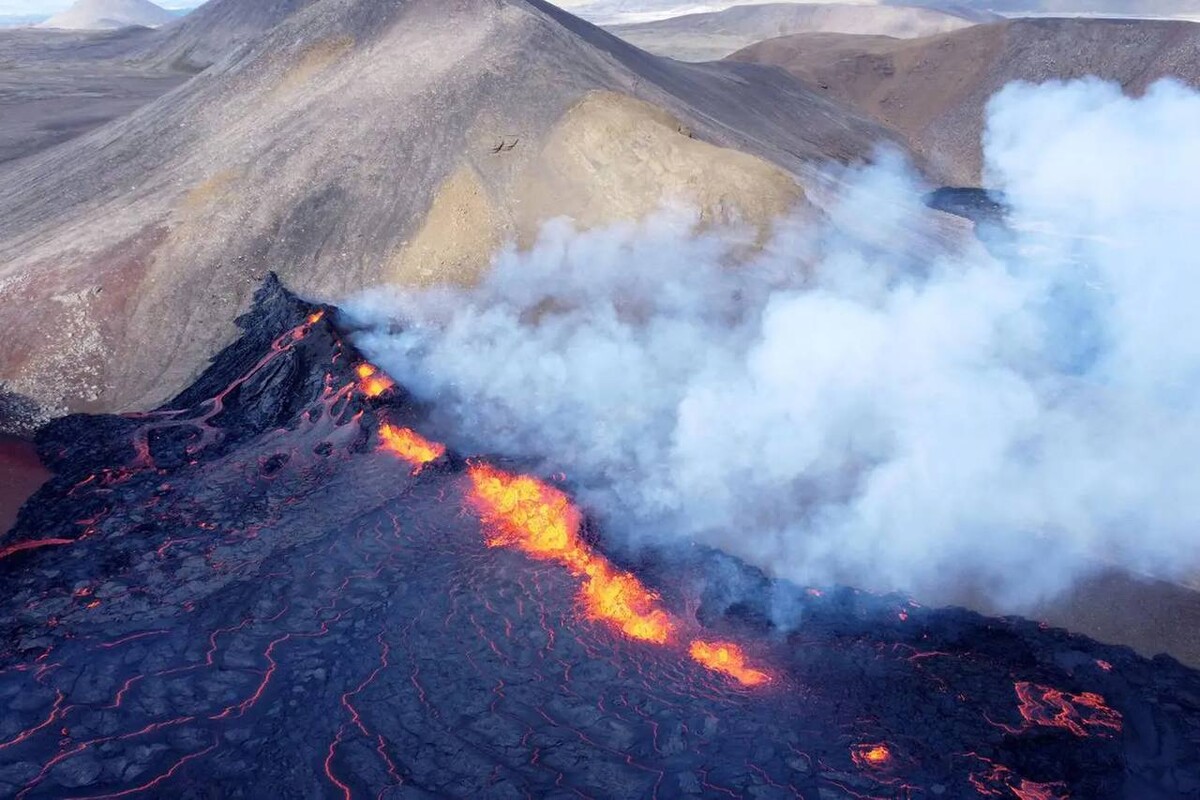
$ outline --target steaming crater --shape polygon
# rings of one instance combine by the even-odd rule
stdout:
[[[637,563],[612,556],[603,531],[574,513],[569,484],[530,476],[513,500],[482,468],[517,477],[524,465],[492,457],[466,459],[426,438],[430,408],[415,403],[401,376],[372,372],[338,329],[335,309],[301,303],[270,279],[241,323],[244,332],[183,395],[149,414],[65,417],[42,431],[38,448],[56,475],[23,510],[17,528],[0,546],[4,630],[0,690],[11,699],[0,721],[0,780],[7,794],[23,798],[223,795],[352,796],[704,796],[838,798],[915,796],[1168,799],[1200,784],[1200,675],[1164,657],[1154,661],[1032,622],[918,607],[901,597],[772,582],[741,562],[703,548],[648,550]],[[598,558],[637,583],[674,626],[664,637],[637,636],[590,610],[579,593]],[[693,640],[729,643],[769,681],[739,681],[734,671],[709,669]],[[551,552],[583,555],[546,557],[518,536],[540,521],[554,529]],[[769,605],[788,603],[805,624],[791,633],[772,626]],[[471,494],[500,498],[483,513]]]

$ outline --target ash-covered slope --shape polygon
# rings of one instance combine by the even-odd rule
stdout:
[[[133,26],[156,27],[170,23],[176,19],[174,14],[148,0],[78,0],[71,7],[42,23],[39,27],[76,30],[110,30]]]
[[[559,489],[491,459],[464,460],[419,437],[424,416],[388,378],[365,367],[334,325],[336,311],[300,302],[271,279],[235,341],[183,395],[148,415],[65,417],[42,431],[38,447],[57,474],[24,509],[16,531],[1,543],[0,652],[0,794],[18,797],[290,796],[319,797],[801,797],[810,800],[899,797],[1179,800],[1200,789],[1200,676],[1163,657],[1152,661],[1030,622],[916,607],[901,598],[770,584],[753,570],[711,552],[653,553],[619,567]],[[799,627],[780,631],[768,621],[767,605],[790,608]]]
[[[702,61],[719,59],[762,40],[800,33],[824,32],[913,38],[934,35],[966,27],[981,21],[995,18],[988,14],[895,5],[876,5],[833,3],[764,3],[734,7],[715,12],[688,14],[657,21],[610,26],[609,30],[629,42],[650,52],[687,61]]]
[[[117,31],[65,31],[26,28],[0,31],[0,86],[0,164],[31,155],[81,135],[141,107],[183,83],[190,76],[156,65],[135,62],[134,57],[157,33],[144,28],[128,28]]]
[[[1010,81],[1042,82],[1094,76],[1119,83],[1129,93],[1138,94],[1159,77],[1174,77],[1192,86],[1200,86],[1200,24],[1181,21],[1093,19],[1029,19],[977,26],[933,37],[907,41],[876,37],[829,34],[802,34],[765,41],[734,54],[732,60],[784,67],[811,84],[854,106],[901,134],[912,150],[923,157],[946,183],[978,186],[982,161],[981,140],[986,102]]]
[[[152,105],[74,141],[0,169],[0,279],[7,295],[0,321],[17,339],[0,356],[0,378],[13,390],[58,408],[109,409],[160,401],[183,386],[234,332],[227,321],[245,304],[268,263],[286,264],[286,278],[306,292],[334,297],[380,283],[412,284],[473,281],[503,239],[528,240],[546,218],[568,214],[586,226],[644,216],[669,201],[693,204],[714,222],[735,217],[766,227],[780,213],[806,204],[797,181],[825,159],[860,159],[887,133],[775,70],[740,64],[688,66],[648,55],[539,0],[325,0],[294,12],[253,45],[242,48]],[[212,23],[228,1],[190,24]]]
[[[210,0],[189,14],[164,29],[139,55],[145,60],[163,62],[180,69],[199,71],[254,41],[295,13],[313,4],[315,0]]]

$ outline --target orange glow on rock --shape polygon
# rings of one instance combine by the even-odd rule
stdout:
[[[733,678],[743,685],[754,686],[768,682],[770,678],[766,673],[747,666],[745,656],[740,647],[735,644],[726,642],[708,642],[696,640],[690,644],[689,652],[693,659],[707,668]]]
[[[470,481],[469,501],[483,522],[488,547],[513,547],[537,559],[555,561],[580,581],[578,600],[585,617],[606,623],[630,639],[664,645],[678,640],[679,623],[661,605],[661,598],[634,575],[620,569],[596,551],[581,536],[582,516],[564,492],[531,476],[512,474],[481,462],[472,462],[467,470]],[[688,649],[693,659],[705,667],[749,686],[767,683],[771,676],[748,666],[742,650],[733,643],[694,640]],[[443,444],[428,441],[410,429],[383,424],[380,429],[384,449],[418,468],[442,456],[446,452]]]
[[[980,796],[1026,800],[1069,800],[1063,783],[1040,783],[1022,778],[1013,773],[1009,768],[973,753],[969,753],[968,756],[982,763],[986,769],[968,776],[968,780]]]
[[[398,427],[384,423],[380,428],[383,449],[403,459],[415,468],[419,468],[443,456],[446,451],[445,445],[435,442],[431,442],[410,429]]]
[[[308,316],[306,320],[309,325],[315,324],[323,318],[324,314],[324,310],[318,310]]]
[[[586,571],[588,578],[582,589],[582,598],[591,618],[604,619],[617,625],[630,638],[664,644],[673,633],[674,625],[665,611],[655,607],[659,596],[643,585],[631,574],[615,570],[606,561],[594,556]]]
[[[1103,696],[1089,692],[1074,694],[1022,680],[1014,685],[1019,702],[1018,710],[1024,722],[1023,727],[1001,726],[1010,733],[1019,733],[1034,726],[1062,728],[1081,738],[1093,735],[1111,736],[1122,731],[1123,723],[1121,714],[1108,706]]]
[[[617,569],[602,556],[595,553],[579,536],[581,516],[564,493],[532,477],[513,475],[486,465],[473,464],[469,472],[472,483],[472,500],[488,527],[488,546],[515,546],[533,557],[557,561],[583,580],[580,596],[587,617],[608,622],[630,638],[658,643],[667,643],[675,626],[669,615],[658,606],[658,596],[631,574]]]
[[[883,745],[876,745],[864,751],[862,754],[864,761],[871,764],[882,764],[887,762],[890,758],[890,753],[887,747]]]
[[[359,389],[369,398],[377,397],[395,385],[391,378],[379,371],[375,366],[368,363],[361,363],[356,368],[356,373],[359,379]]]

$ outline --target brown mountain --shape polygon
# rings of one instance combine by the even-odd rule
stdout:
[[[781,66],[831,96],[848,102],[898,133],[946,182],[975,185],[980,181],[980,138],[986,101],[1005,84],[1016,79],[1035,82],[1095,75],[1118,83],[1135,95],[1159,78],[1170,76],[1200,87],[1200,24],[1178,21],[1079,19],[1027,19],[977,26],[946,34],[913,40],[831,34],[801,34],[761,42],[730,56],[736,62]]]
[[[961,11],[950,12],[931,8],[834,3],[766,3],[753,5],[735,6],[718,12],[687,14],[658,21],[610,26],[609,30],[629,42],[650,52],[687,61],[717,60],[761,40],[799,33],[830,32],[910,38],[933,35],[959,29],[981,21],[997,19],[990,14]]]

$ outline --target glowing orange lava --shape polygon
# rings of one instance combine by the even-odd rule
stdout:
[[[324,314],[324,310],[319,310],[309,315],[306,320],[309,325],[315,324],[323,318]]]
[[[1022,778],[1013,773],[1009,768],[971,752],[969,757],[981,763],[985,768],[981,771],[968,776],[968,780],[980,796],[1024,800],[1070,800],[1062,783],[1042,783]]]
[[[394,386],[394,381],[385,374],[381,373],[375,366],[368,363],[361,363],[356,368],[356,373],[359,379],[359,388],[369,398],[377,397]]]
[[[419,468],[443,456],[446,451],[445,445],[427,440],[409,428],[401,428],[385,423],[380,426],[380,435],[383,441],[382,448],[406,461],[415,468]]]
[[[532,477],[513,475],[483,464],[472,464],[469,472],[472,482],[472,500],[488,525],[489,546],[514,546],[537,558],[551,559],[563,564],[574,574],[586,578],[580,594],[587,617],[609,622],[631,638],[658,643],[668,642],[675,626],[667,613],[657,606],[658,596],[630,574],[619,570],[592,550],[579,536],[581,515],[562,492]]]
[[[1062,784],[1056,783],[1041,783],[1022,779],[1017,786],[1009,787],[1019,800],[1067,800],[1067,795],[1063,792]]]
[[[469,500],[485,524],[486,543],[490,547],[514,547],[535,558],[557,562],[582,581],[578,598],[586,617],[609,624],[631,639],[663,645],[675,640],[681,625],[660,604],[660,596],[640,582],[635,575],[619,569],[592,548],[581,536],[582,515],[563,492],[531,476],[511,474],[481,462],[472,462],[467,470],[471,483]],[[771,676],[748,666],[742,650],[734,643],[694,640],[688,649],[693,659],[705,667],[749,686],[767,683]],[[442,444],[428,441],[412,430],[383,423],[380,429],[384,449],[418,468],[447,452]]]
[[[1122,730],[1122,715],[1108,706],[1104,697],[1096,693],[1086,692],[1077,695],[1037,684],[1023,681],[1015,684],[1014,688],[1019,700],[1019,712],[1023,719],[1023,727],[1001,726],[1010,733],[1019,733],[1033,726],[1062,728],[1079,737],[1086,737],[1091,735],[1110,736]]]
[[[689,648],[689,653],[695,661],[712,670],[726,675],[747,686],[755,686],[768,682],[771,678],[764,672],[748,667],[744,653],[738,645],[726,642],[708,642],[700,640],[693,640]]]
[[[860,767],[879,768],[889,763],[891,759],[891,752],[885,743],[858,745],[851,750],[852,760]]]

